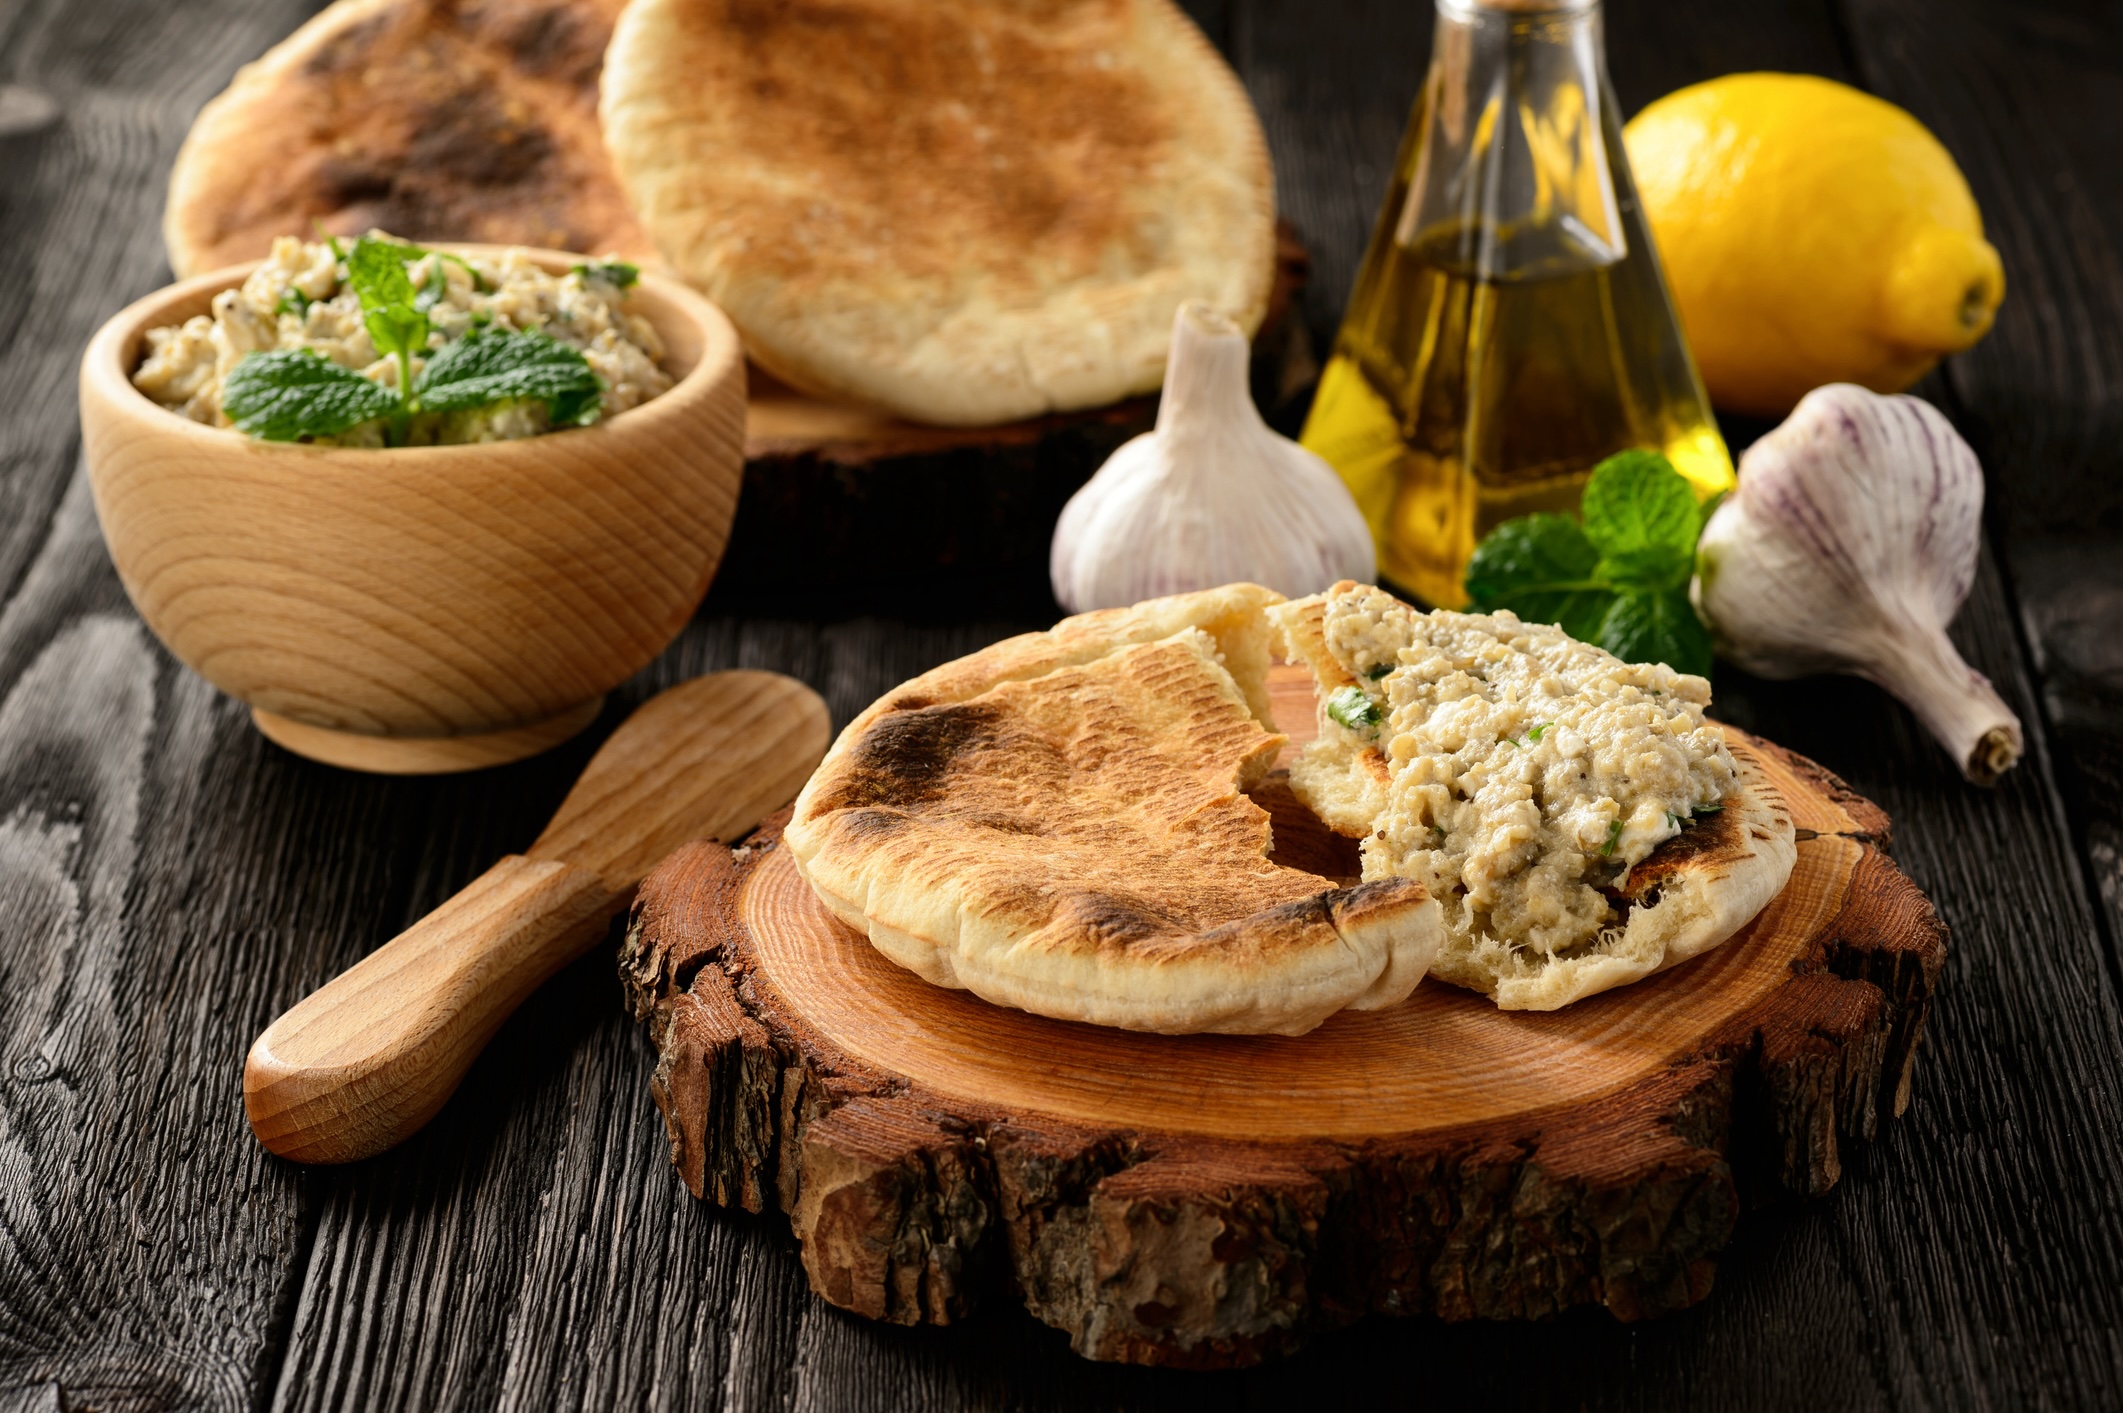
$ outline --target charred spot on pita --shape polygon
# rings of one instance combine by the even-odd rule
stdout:
[[[854,745],[845,775],[834,789],[813,803],[813,814],[862,806],[907,807],[940,798],[946,779],[967,755],[996,743],[1001,726],[1001,710],[986,703],[966,703],[890,713],[873,722]]]

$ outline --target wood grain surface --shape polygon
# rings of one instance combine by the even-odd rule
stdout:
[[[265,1022],[532,839],[624,705],[696,672],[742,665],[790,672],[820,690],[841,722],[897,681],[1053,613],[1030,585],[946,597],[881,578],[810,620],[771,595],[712,592],[704,611],[583,737],[546,759],[456,779],[366,780],[302,762],[258,739],[239,710],[160,651],[132,611],[103,552],[77,465],[73,359],[105,316],[166,280],[156,229],[164,174],[193,111],[314,6],[306,0],[13,0],[0,15],[0,785],[0,1408],[1211,1409],[1467,1400],[1504,1408],[2107,1408],[2123,1402],[2123,1030],[2114,960],[2117,805],[2114,664],[2123,311],[2115,89],[2123,23],[2114,6],[2066,0],[1769,0],[1747,5],[1609,0],[1610,59],[1624,109],[1716,72],[1787,67],[1860,81],[1910,106],[1957,151],[2008,266],[2008,294],[1994,335],[1927,385],[1987,459],[1995,545],[1954,637],[2029,724],[2029,761],[1993,793],[1965,788],[1901,709],[1857,681],[1760,682],[1720,669],[1717,712],[1822,761],[1894,816],[1896,856],[1954,933],[1907,1114],[1872,1145],[1854,1144],[1832,1195],[1747,1212],[1706,1303],[1628,1327],[1595,1310],[1539,1325],[1365,1322],[1252,1374],[1199,1376],[1089,1364],[1031,1318],[998,1312],[943,1331],[879,1328],[810,1298],[795,1248],[777,1224],[696,1203],[670,1172],[662,1123],[646,1095],[654,1055],[623,1012],[607,953],[567,969],[505,1027],[434,1124],[399,1151],[337,1173],[307,1173],[258,1151],[241,1117],[240,1056]],[[1281,201],[1316,261],[1303,308],[1316,339],[1330,337],[1429,48],[1424,7],[1385,0],[1208,0],[1192,6],[1247,79],[1277,158]]]

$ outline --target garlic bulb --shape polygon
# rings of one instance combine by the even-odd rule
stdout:
[[[1810,392],[1782,425],[1753,445],[1739,463],[1739,488],[1713,514],[1700,541],[1693,600],[1711,625],[1720,654],[1751,672],[1782,679],[1830,669],[1866,677],[1901,699],[1948,750],[1969,780],[1990,785],[2020,758],[2022,726],[1985,678],[1963,662],[1944,632],[1972,586],[1979,548],[1983,482],[1976,456],[1942,415],[1921,400],[1836,383]]]
[[[1188,302],[1177,311],[1156,427],[1121,446],[1063,510],[1053,537],[1049,568],[1056,599],[1072,613],[1239,581],[1254,581],[1294,597],[1322,590],[1344,577],[1367,583],[1375,577],[1375,552],[1368,527],[1341,479],[1325,461],[1269,428],[1253,405],[1248,384],[1249,341],[1235,324],[1203,303]]]

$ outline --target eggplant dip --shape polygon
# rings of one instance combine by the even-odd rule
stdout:
[[[650,321],[625,309],[638,270],[621,262],[585,263],[557,276],[535,263],[527,251],[467,257],[424,249],[375,232],[352,243],[282,237],[242,285],[215,295],[210,314],[149,331],[134,386],[160,405],[203,424],[232,428],[262,439],[357,447],[459,444],[511,440],[582,425],[626,411],[670,389],[674,380],[659,364],[666,350]]]

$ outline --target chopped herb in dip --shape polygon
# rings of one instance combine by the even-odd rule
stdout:
[[[563,276],[550,274],[522,251],[469,259],[371,234],[350,245],[328,238],[314,244],[285,236],[243,285],[215,296],[211,314],[150,332],[135,386],[162,405],[202,423],[235,428],[262,439],[376,447],[510,440],[589,423],[640,404],[673,386],[659,364],[664,350],[652,324],[624,308],[625,290],[639,279],[637,268],[619,261],[579,265]]]
[[[1375,731],[1383,719],[1383,714],[1378,704],[1358,686],[1346,686],[1330,694],[1325,707],[1330,718],[1346,729],[1358,732]]]

